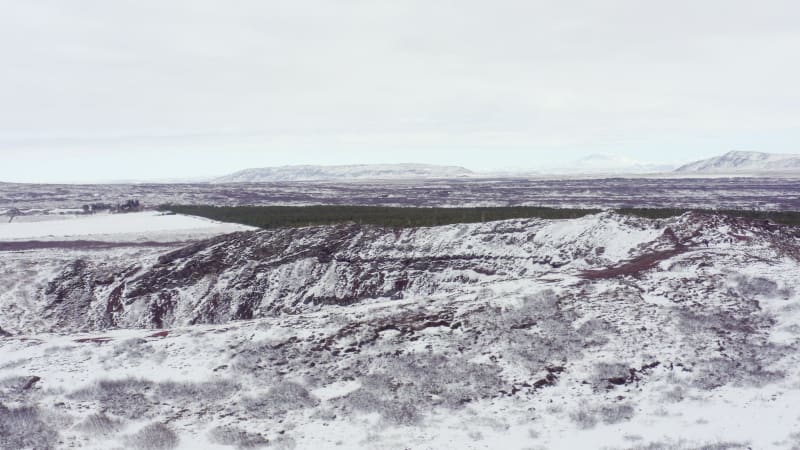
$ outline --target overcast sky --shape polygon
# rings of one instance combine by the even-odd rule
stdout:
[[[42,181],[174,178],[222,174],[244,168],[276,165],[417,162],[455,164],[478,170],[555,167],[590,154],[605,153],[651,162],[682,162],[736,150],[800,153],[800,3],[796,0],[672,0],[447,1],[417,0],[0,0],[0,181]]]

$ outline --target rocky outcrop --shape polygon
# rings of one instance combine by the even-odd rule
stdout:
[[[698,246],[721,245],[767,245],[779,252],[783,240],[787,249],[793,249],[791,230],[773,224],[712,216],[689,215],[661,222],[604,213],[579,219],[558,221],[520,220],[401,230],[351,224],[346,225],[234,233],[203,241],[163,254],[151,261],[117,267],[108,262],[74,261],[50,282],[44,292],[44,312],[54,330],[80,330],[125,327],[163,327],[204,323],[216,323],[311,311],[323,305],[348,305],[376,298],[417,298],[480,295],[484,288],[500,283],[527,283],[552,273],[589,279],[635,277],[670,258]],[[756,242],[736,240],[745,234]]]

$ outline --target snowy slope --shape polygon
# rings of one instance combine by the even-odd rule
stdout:
[[[15,335],[0,339],[0,448],[360,448],[573,449],[796,448],[800,443],[800,292],[800,230],[763,222],[693,214],[665,220],[634,219],[607,212],[570,221],[519,220],[407,230],[346,226],[248,232],[213,238],[178,250],[148,249],[48,253],[53,263],[42,268],[40,251],[1,254],[0,327]],[[7,309],[25,292],[29,314],[9,323]],[[9,274],[16,274],[17,284],[9,289]]]
[[[225,235],[143,261],[79,260],[69,265],[49,283],[35,317],[52,319],[51,330],[74,330],[114,327],[161,327],[264,317],[281,310],[310,310],[321,304],[352,304],[362,299],[474,293],[493,283],[534,278],[560,267],[582,270],[619,261],[640,246],[656,245],[664,230],[646,221],[606,214],[568,221],[519,220],[484,224],[467,224],[433,228],[397,230],[352,225],[272,230]],[[14,305],[17,292],[0,293],[0,305]],[[13,332],[18,330],[0,317],[0,326]],[[73,316],[77,322],[63,320]]]
[[[469,176],[473,173],[463,167],[419,164],[389,164],[387,165],[351,165],[329,166],[316,166],[304,165],[247,169],[233,174],[215,179],[214,183],[272,182],[281,181],[341,181],[385,179],[443,178],[457,178]]]
[[[800,155],[784,154],[776,154],[757,152],[731,151],[721,156],[694,162],[683,166],[675,170],[675,172],[682,173],[734,174],[741,173],[745,174],[776,173],[789,173],[800,174]]]

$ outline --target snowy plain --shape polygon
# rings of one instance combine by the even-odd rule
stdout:
[[[254,229],[243,225],[222,223],[199,217],[171,214],[154,211],[144,211],[121,214],[104,213],[88,215],[44,215],[23,217],[10,222],[0,223],[0,241],[39,240],[75,240],[79,239],[129,241],[147,241],[162,242],[166,240],[194,240],[222,234]]]

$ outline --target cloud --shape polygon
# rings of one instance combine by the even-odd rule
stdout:
[[[346,162],[404,151],[430,159],[450,158],[458,148],[493,152],[492,157],[469,157],[476,166],[516,165],[522,148],[542,158],[555,154],[570,157],[616,149],[642,160],[657,159],[667,144],[679,145],[681,158],[703,157],[763,138],[764,150],[789,151],[800,122],[800,62],[792,57],[800,43],[796,20],[800,5],[789,1],[587,1],[343,1],[301,0],[290,2],[242,0],[104,1],[7,0],[0,22],[0,100],[0,152],[11,166],[16,156],[33,148],[51,152],[92,151],[96,154],[167,148],[210,150],[212,146],[238,152],[243,167],[262,161],[261,152],[288,152],[304,162],[325,149]],[[217,165],[210,157],[182,170],[200,172]]]

